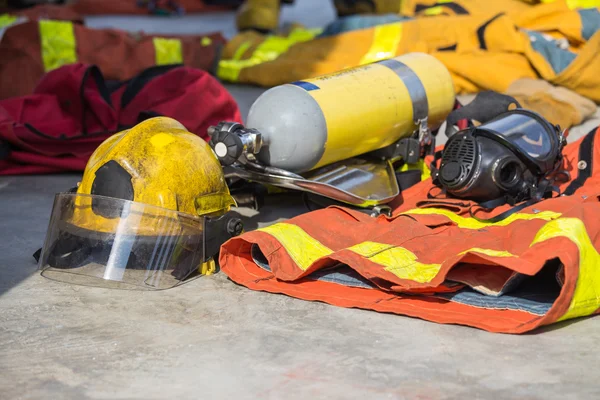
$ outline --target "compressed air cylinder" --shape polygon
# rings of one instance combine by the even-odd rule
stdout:
[[[429,129],[437,129],[453,109],[455,98],[454,86],[449,72],[443,64],[432,56],[422,53],[412,53],[314,78],[282,85],[269,89],[258,98],[250,109],[246,127],[257,129],[262,135],[264,145],[256,158],[263,164],[298,173],[309,171],[316,168],[382,148],[412,134],[416,128],[415,121],[428,117]]]

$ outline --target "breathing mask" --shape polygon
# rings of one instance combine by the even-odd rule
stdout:
[[[494,222],[503,219],[514,212],[550,196],[558,190],[553,184],[558,175],[562,160],[562,150],[566,141],[558,126],[553,125],[533,111],[518,108],[503,113],[478,126],[472,126],[451,135],[442,152],[439,170],[435,171],[434,182],[447,194],[454,197],[478,202],[481,208],[489,210],[504,204],[524,203],[494,218]]]

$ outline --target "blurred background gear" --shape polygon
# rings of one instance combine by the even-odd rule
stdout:
[[[242,31],[251,29],[263,32],[269,32],[274,30],[278,27],[279,18],[280,0],[246,0],[246,2],[240,7],[236,16],[236,22],[238,30]]]
[[[4,0],[0,2],[0,7],[8,7],[14,9],[22,9],[44,4],[65,4],[68,0]]]
[[[523,78],[515,81],[507,90],[506,94],[513,96],[523,107],[537,112],[552,123],[560,126],[564,129],[568,129],[583,122],[594,114],[597,108],[595,103],[591,100],[575,92],[564,87],[554,86],[548,82],[540,79]]]
[[[185,9],[177,2],[173,0],[138,0],[137,3],[139,7],[143,7],[147,8],[149,13],[153,15],[176,15],[180,16],[185,14]]]
[[[255,30],[264,33],[268,33],[277,29],[279,22],[279,14],[281,4],[293,4],[295,0],[246,0],[239,9],[236,16],[236,23],[239,31],[250,30]]]
[[[389,13],[396,14],[400,13],[402,0],[334,0],[334,5],[339,16],[344,16],[358,14],[387,14]]]

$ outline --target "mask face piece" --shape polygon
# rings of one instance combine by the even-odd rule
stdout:
[[[529,198],[539,183],[556,169],[561,159],[562,140],[559,136],[559,130],[537,114],[527,110],[519,109],[507,112],[484,124],[466,129],[451,136],[444,149],[438,176],[439,183],[447,192],[455,197],[483,202],[503,197],[508,197],[517,202]]]

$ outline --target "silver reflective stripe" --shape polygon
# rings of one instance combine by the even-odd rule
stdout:
[[[410,67],[399,61],[392,59],[388,59],[377,62],[387,67],[394,71],[401,79],[405,84],[409,92],[413,107],[413,118],[415,122],[424,119],[428,117],[428,101],[426,91],[420,79]]]

